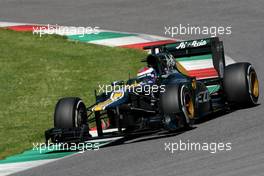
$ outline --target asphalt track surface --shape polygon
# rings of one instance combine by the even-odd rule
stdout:
[[[233,112],[196,125],[195,129],[171,137],[155,138],[145,138],[141,140],[133,140],[132,143],[104,148],[99,151],[90,151],[70,157],[22,172],[16,175],[58,175],[111,175],[115,176],[122,175],[157,175],[216,176],[237,175],[241,176],[258,175],[264,175],[264,124],[263,95],[261,91],[260,106]],[[264,25],[264,0],[258,0],[210,0],[169,0],[165,1],[157,0],[142,1],[138,0],[96,0],[92,1],[82,0],[9,0],[0,0],[0,21],[43,23],[66,25],[85,26],[97,25],[104,29],[164,35],[164,26],[171,25],[186,24],[202,26],[227,26],[232,25],[232,35],[220,37],[224,40],[226,54],[238,61],[249,61],[254,65],[258,73],[261,90],[263,90],[264,66],[264,37],[263,33]],[[179,151],[172,154],[164,150],[164,142],[179,142],[179,140],[197,142],[232,142],[232,151],[213,154],[206,152],[191,151],[187,152]],[[186,39],[204,37],[196,35],[181,35],[176,38]]]

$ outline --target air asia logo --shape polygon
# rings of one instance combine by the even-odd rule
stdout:
[[[175,48],[178,49],[185,49],[187,47],[197,47],[206,45],[208,43],[204,40],[198,40],[200,41],[195,40],[191,42],[182,42]]]

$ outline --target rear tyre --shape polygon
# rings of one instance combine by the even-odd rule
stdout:
[[[67,98],[63,98],[58,101],[55,108],[54,119],[54,127],[57,128],[64,128],[62,129],[71,128],[75,128],[80,127],[83,125],[87,125],[87,114],[86,107],[82,100],[80,98],[76,97],[65,97]]]
[[[225,74],[223,82],[225,93],[227,97],[228,102],[233,103],[236,105],[243,106],[247,106],[245,107],[256,105],[258,101],[259,95],[259,84],[258,80],[257,75],[253,67],[250,63],[236,63],[234,64],[228,65],[225,69]]]

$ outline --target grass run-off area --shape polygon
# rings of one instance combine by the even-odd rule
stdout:
[[[46,35],[41,37],[34,35],[30,32],[16,32],[0,28],[0,126],[0,158],[2,159],[7,156],[33,148],[32,143],[40,142],[44,142],[44,131],[49,128],[53,127],[53,116],[55,104],[59,98],[67,96],[74,96],[81,97],[87,105],[94,103],[94,89],[99,89],[99,84],[109,84],[115,80],[127,80],[130,71],[132,77],[143,64],[139,61],[146,56],[145,52],[130,49],[107,47],[77,42],[69,41],[64,37],[52,35]]]

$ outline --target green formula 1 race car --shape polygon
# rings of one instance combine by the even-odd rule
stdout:
[[[56,105],[54,116],[54,128],[45,131],[46,141],[59,142],[73,142],[88,141],[92,139],[108,138],[115,136],[124,136],[139,133],[143,131],[166,130],[170,132],[176,130],[190,127],[193,123],[195,119],[199,119],[210,114],[238,106],[241,107],[249,107],[257,104],[259,95],[259,84],[256,72],[251,63],[234,63],[227,65],[224,53],[223,42],[216,38],[208,38],[195,40],[178,42],[162,45],[147,47],[151,52],[144,61],[147,66],[139,71],[137,77],[124,81],[116,81],[112,83],[113,90],[96,95],[96,101],[93,105],[86,107],[84,103],[80,98],[74,97],[68,97],[60,99]],[[89,128],[89,122],[92,118],[96,123],[97,136],[91,136]],[[102,129],[102,119],[109,118],[109,129],[117,129],[106,132]]]

